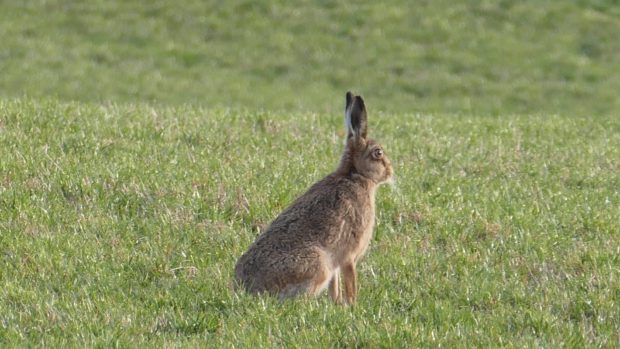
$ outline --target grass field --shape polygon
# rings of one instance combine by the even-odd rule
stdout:
[[[303,346],[505,346],[523,347],[592,346],[615,347],[620,344],[620,291],[618,213],[620,194],[620,123],[617,118],[585,118],[514,116],[505,118],[371,114],[371,133],[383,141],[394,161],[398,184],[379,190],[376,234],[369,254],[360,269],[360,302],[353,308],[331,306],[327,298],[281,303],[234,293],[229,289],[234,262],[264,225],[308,186],[333,169],[341,151],[343,130],[341,117],[302,112],[294,115],[185,108],[122,107],[48,102],[17,101],[0,103],[2,118],[0,145],[4,150],[0,167],[0,280],[0,344],[69,346],[197,345],[206,343],[233,347]]]
[[[612,1],[491,1],[365,2],[354,5],[332,2],[227,2],[220,4],[196,1],[139,3],[99,0],[86,2],[60,1],[0,1],[0,323],[0,347],[418,347],[620,347],[620,101],[620,40],[620,8]],[[369,108],[370,135],[382,141],[395,167],[396,184],[380,188],[377,198],[377,224],[369,252],[359,267],[359,300],[354,307],[333,306],[327,297],[283,302],[230,290],[234,263],[264,226],[307,187],[334,169],[342,151],[344,92],[350,89],[363,95]]]
[[[386,111],[471,114],[544,113],[587,116],[616,113],[619,109],[620,71],[620,7],[615,0],[523,1],[454,1],[442,0],[407,2],[402,0],[341,2],[331,1],[201,1],[197,0],[136,2],[100,0],[82,1],[51,0],[27,1],[0,1],[0,95],[15,97],[47,97],[83,101],[147,102],[167,105],[189,103],[222,107],[239,106],[256,110],[340,111],[342,93],[350,89],[375,98],[373,108]]]

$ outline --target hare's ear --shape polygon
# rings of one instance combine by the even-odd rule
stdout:
[[[365,142],[367,135],[367,113],[363,99],[359,96],[354,96],[351,92],[347,92],[346,97],[345,120],[348,133],[347,139],[353,138],[358,143],[361,141]]]

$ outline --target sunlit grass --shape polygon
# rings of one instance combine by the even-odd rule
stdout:
[[[129,346],[334,347],[501,346],[524,347],[591,346],[616,347],[620,342],[620,292],[618,212],[620,205],[620,122],[615,118],[575,118],[544,115],[491,117],[370,113],[370,134],[383,142],[394,164],[397,177],[394,187],[384,186],[378,193],[377,226],[369,253],[360,265],[359,302],[355,307],[336,307],[326,298],[283,302],[233,293],[230,287],[234,263],[264,225],[311,184],[335,168],[342,148],[342,116],[310,113],[275,113],[219,109],[84,104],[20,100],[0,102],[0,343],[4,346]]]

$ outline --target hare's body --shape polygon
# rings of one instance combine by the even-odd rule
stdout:
[[[330,175],[310,188],[308,192],[297,200],[274,220],[264,234],[260,235],[247,252],[239,260],[236,270],[236,277],[251,291],[265,291],[283,296],[293,296],[299,293],[308,293],[315,294],[322,291],[343,264],[357,261],[366,249],[370,240],[374,223],[374,192],[370,194],[367,188],[374,185],[358,175],[352,178]]]
[[[355,265],[366,250],[371,240],[375,217],[374,198],[377,185],[391,177],[392,171],[389,160],[381,154],[377,156],[380,146],[372,141],[366,141],[364,131],[363,143],[360,143],[362,132],[356,132],[354,119],[353,126],[349,126],[349,139],[340,165],[336,171],[312,186],[308,191],[282,212],[256,240],[238,261],[235,270],[237,282],[253,293],[267,292],[285,298],[302,294],[317,295],[329,285],[331,296],[336,302],[340,302],[339,275],[342,272],[347,300],[354,303],[356,294],[356,282]],[[365,110],[361,98],[347,94],[347,119],[351,119],[351,113],[363,111],[365,119]],[[349,98],[359,98],[358,106]],[[372,161],[372,166],[365,166],[365,161]],[[375,171],[379,166],[385,170]]]

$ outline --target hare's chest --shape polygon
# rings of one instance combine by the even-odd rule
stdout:
[[[354,253],[355,260],[357,260],[364,255],[372,239],[375,222],[375,218],[374,205],[370,205],[368,212],[365,213],[364,218],[360,227],[359,228],[359,236]]]

